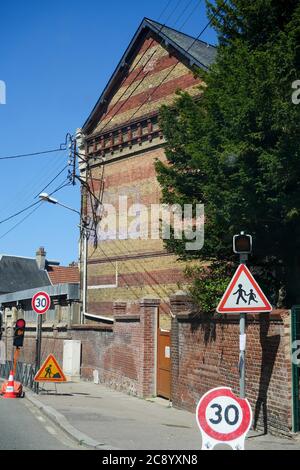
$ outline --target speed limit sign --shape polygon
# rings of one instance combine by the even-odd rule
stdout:
[[[244,450],[246,436],[251,426],[252,420],[252,411],[249,403],[247,399],[241,399],[235,396],[230,388],[224,387],[220,387],[209,391],[202,397],[197,407],[196,416],[198,426],[202,435],[202,450],[212,450],[217,444],[224,443],[228,444],[235,450]]]
[[[46,313],[49,309],[51,304],[51,299],[49,295],[45,292],[38,292],[33,296],[32,301],[32,308],[36,313],[41,315]]]

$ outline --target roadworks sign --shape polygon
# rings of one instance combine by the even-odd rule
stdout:
[[[272,306],[250,272],[246,265],[241,264],[237,270],[230,283],[217,308],[217,313],[251,313],[272,312]]]
[[[61,368],[55,358],[54,355],[50,354],[44,362],[43,364],[35,376],[34,379],[35,382],[65,382],[67,381],[65,376]]]

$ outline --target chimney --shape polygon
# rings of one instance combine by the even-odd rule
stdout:
[[[40,270],[45,270],[46,264],[46,253],[44,247],[41,247],[37,250],[36,255],[36,261],[38,266]]]

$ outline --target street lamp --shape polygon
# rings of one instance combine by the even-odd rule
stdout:
[[[39,197],[42,201],[51,203],[52,204],[61,206],[73,212],[77,213],[81,218],[81,215],[79,211],[61,203],[56,199],[51,197],[51,196],[46,193],[41,193],[39,196]]]
[[[87,220],[82,220],[82,224],[79,226],[82,230],[84,241],[83,254],[84,252],[83,269],[83,288],[82,305],[81,320],[81,324],[85,323],[84,322],[84,313],[86,312],[87,296],[87,268],[88,246],[88,241],[89,233],[88,224]],[[78,214],[81,218],[81,213],[77,210],[61,203],[56,199],[52,198],[49,194],[45,193],[40,193],[39,197],[42,201],[50,203],[56,205],[58,205]]]

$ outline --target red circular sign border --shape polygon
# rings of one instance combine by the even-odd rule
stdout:
[[[32,304],[32,307],[35,312],[36,313],[40,315],[44,314],[49,310],[51,303],[51,299],[49,295],[45,292],[42,291],[37,293],[33,296],[31,304]],[[45,308],[41,311],[37,311],[35,306],[34,303],[36,298],[40,296],[41,295],[43,295],[47,300],[47,304]]]
[[[208,436],[218,441],[224,442],[228,442],[237,439],[246,433],[251,423],[251,412],[249,409],[249,405],[247,401],[242,399],[238,399],[232,392],[231,389],[225,388],[220,388],[207,393],[200,401],[197,408],[197,418],[198,424]],[[243,419],[241,424],[238,429],[233,432],[226,434],[217,432],[212,429],[206,421],[205,416],[205,411],[208,404],[211,400],[220,396],[227,396],[235,400],[239,405],[242,409],[243,413]],[[200,416],[200,412],[204,407],[204,412]]]

